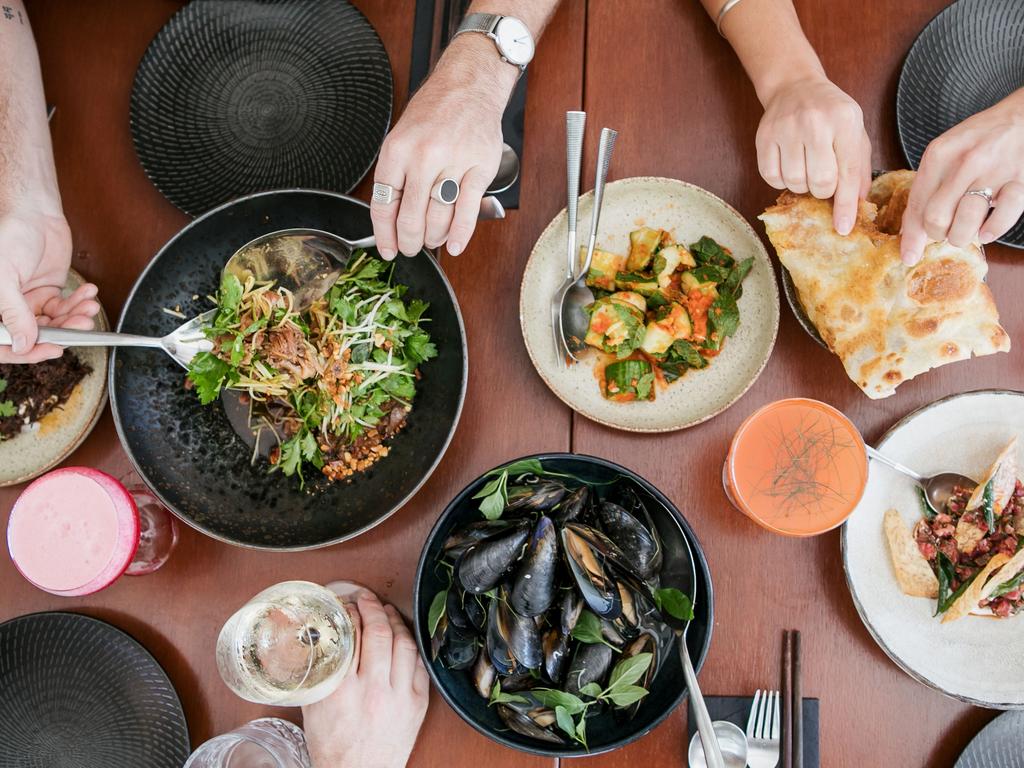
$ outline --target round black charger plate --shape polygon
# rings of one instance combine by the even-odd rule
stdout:
[[[170,19],[150,44],[136,74],[130,102],[130,124],[136,152],[148,177],[173,204],[194,216],[240,195],[271,189],[298,187],[348,192],[363,178],[375,159],[390,122],[393,88],[389,58],[380,39],[366,18],[345,0],[193,0]]]
[[[80,614],[49,612],[22,616],[0,624],[0,768],[180,768],[190,753],[189,733],[180,701],[164,670],[138,642],[109,623]]]
[[[993,105],[1024,85],[1024,4],[1018,0],[958,0],[938,14],[926,27],[914,43],[903,65],[897,92],[897,125],[902,148],[910,167],[917,169],[927,146],[933,139],[967,118]],[[1024,249],[1024,217],[998,243]]]
[[[413,600],[416,641],[431,679],[447,703],[475,730],[499,743],[527,753],[557,757],[582,757],[615,750],[636,740],[653,730],[682,702],[687,693],[677,639],[635,717],[630,720],[618,720],[608,711],[588,720],[588,749],[577,744],[551,745],[513,732],[500,719],[494,708],[477,693],[468,672],[448,669],[432,659],[428,617],[430,605],[436,594],[449,586],[447,573],[437,565],[445,540],[455,528],[480,519],[479,500],[472,498],[490,478],[485,475],[474,480],[449,503],[428,536],[417,567]],[[694,618],[687,627],[686,645],[696,671],[701,670],[709,649],[714,622],[714,597],[711,576],[704,551],[692,528],[674,504],[653,485],[633,471],[606,459],[581,454],[550,453],[521,457],[540,460],[545,470],[570,474],[584,481],[601,484],[617,481],[629,483],[643,498],[663,543],[664,561],[661,572],[662,585],[676,587],[694,599]]]
[[[407,297],[429,301],[426,326],[439,355],[421,366],[422,376],[406,427],[389,442],[390,454],[348,482],[330,483],[315,470],[307,471],[304,490],[296,478],[273,472],[262,458],[251,464],[251,450],[231,427],[220,402],[202,407],[194,392],[184,389],[185,371],[159,349],[120,348],[112,353],[108,386],[116,430],[134,468],[164,504],[183,521],[220,540],[251,547],[273,549],[306,549],[336,543],[369,529],[401,507],[423,485],[441,459],[455,431],[466,392],[467,362],[463,323],[451,285],[431,255],[425,251],[414,257],[395,260],[394,282],[408,286]],[[206,296],[215,294],[226,259],[240,246],[261,235],[287,228],[313,228],[357,239],[371,232],[368,204],[340,194],[304,190],[280,190],[243,197],[195,219],[164,246],[136,281],[119,320],[118,331],[163,337],[183,322],[160,309],[177,307],[190,318],[211,307]]]
[[[1011,711],[997,717],[978,733],[958,759],[954,768],[1024,768],[1024,711]]]

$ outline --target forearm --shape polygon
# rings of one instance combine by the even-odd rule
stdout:
[[[722,32],[731,44],[753,84],[762,105],[766,104],[779,89],[799,80],[825,77],[824,70],[817,55],[802,31],[792,0],[743,0],[726,14],[722,23]],[[716,19],[726,0],[700,0],[712,19]]]
[[[501,61],[493,42],[480,34],[461,34],[451,41],[442,56],[432,76],[443,81],[448,86],[492,104],[498,109],[503,109],[518,79],[519,69],[514,65]],[[474,0],[467,13],[493,13],[518,18],[528,27],[535,41],[539,40],[560,0]]]
[[[27,14],[21,0],[4,0],[13,18],[0,13],[0,213],[7,212],[15,203],[32,202],[59,210],[59,199],[38,56]]]

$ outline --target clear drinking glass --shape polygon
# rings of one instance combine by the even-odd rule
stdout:
[[[321,700],[336,690],[351,666],[356,640],[355,627],[346,609],[335,593],[325,587],[305,581],[288,581],[261,591],[227,621],[218,638],[216,660],[222,679],[241,698],[260,704],[284,706],[302,706]]]
[[[311,768],[311,762],[302,730],[290,722],[276,718],[260,718],[230,732],[216,737],[204,743],[193,753],[185,764],[184,768]]]
[[[138,547],[134,556],[125,573],[129,576],[138,576],[152,573],[166,563],[178,540],[178,529],[176,520],[151,491],[143,486],[128,486],[128,491],[133,498],[138,509],[140,534]]]

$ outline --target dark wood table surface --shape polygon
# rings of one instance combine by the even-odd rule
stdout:
[[[742,69],[694,0],[565,0],[545,35],[531,70],[525,128],[522,206],[503,222],[483,223],[465,256],[442,259],[465,314],[471,364],[466,405],[456,437],[437,471],[413,501],[374,530],[346,544],[307,553],[267,553],[226,546],[185,527],[171,562],[153,576],[124,579],[94,596],[64,600],[33,589],[0,557],[0,620],[33,611],[69,608],[106,619],[130,632],[154,653],[181,694],[194,744],[267,713],[298,718],[295,710],[276,710],[240,701],[222,684],[213,661],[216,636],[226,617],[257,591],[283,579],[357,579],[409,612],[415,564],[426,534],[449,498],[479,473],[510,458],[538,451],[569,450],[611,458],[643,474],[672,498],[692,523],[708,555],[716,595],[714,641],[700,681],[706,694],[749,694],[757,687],[776,687],[782,628],[799,628],[804,638],[804,695],[820,697],[823,766],[947,766],[994,713],[955,702],[910,680],[876,646],[856,614],[842,574],[838,532],[803,541],[768,534],[733,510],[720,489],[720,469],[728,441],[743,418],[764,403],[793,394],[821,398],[846,412],[872,441],[899,417],[939,397],[970,389],[1020,386],[1022,351],[959,363],[904,384],[890,400],[869,401],[848,381],[838,360],[812,343],[784,307],[777,347],[762,377],[738,404],[704,425],[665,436],[640,436],[613,431],[576,416],[549,392],[534,372],[521,340],[517,307],[519,278],[535,238],[564,204],[563,113],[570,108],[588,111],[589,181],[601,125],[620,130],[611,176],[662,175],[691,181],[721,195],[751,220],[776,196],[758,177],[753,142],[761,110]],[[146,179],[131,147],[127,105],[134,72],[149,40],[181,3],[167,0],[30,1],[29,11],[39,44],[48,102],[58,107],[51,126],[63,199],[75,240],[74,267],[99,284],[106,311],[115,319],[135,278],[155,251],[188,221]],[[831,77],[862,104],[879,169],[903,166],[895,135],[895,88],[900,64],[914,37],[947,0],[797,1],[801,18]],[[435,694],[411,766],[551,766],[555,761],[520,755],[475,734]],[[685,710],[681,708],[653,733],[619,752],[583,760],[594,768],[685,765]],[[382,36],[393,62],[399,110],[406,100],[414,0],[355,0]],[[1011,248],[990,247],[990,282],[1010,336],[1024,345],[1024,268]],[[69,463],[95,466],[122,478],[132,476],[108,412]],[[20,489],[0,490],[1,524]]]

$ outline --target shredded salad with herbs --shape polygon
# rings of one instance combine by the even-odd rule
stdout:
[[[214,350],[197,354],[189,367],[188,382],[204,405],[215,401],[224,389],[241,390],[250,400],[250,423],[255,430],[272,429],[279,442],[269,455],[274,469],[301,478],[310,464],[332,480],[344,479],[367,468],[389,452],[384,442],[403,427],[415,397],[420,365],[438,353],[423,325],[427,302],[405,298],[407,287],[393,283],[392,265],[363,252],[356,252],[347,271],[341,275],[327,295],[302,312],[295,311],[290,291],[225,274],[216,299],[218,313],[205,335],[213,341]]]

